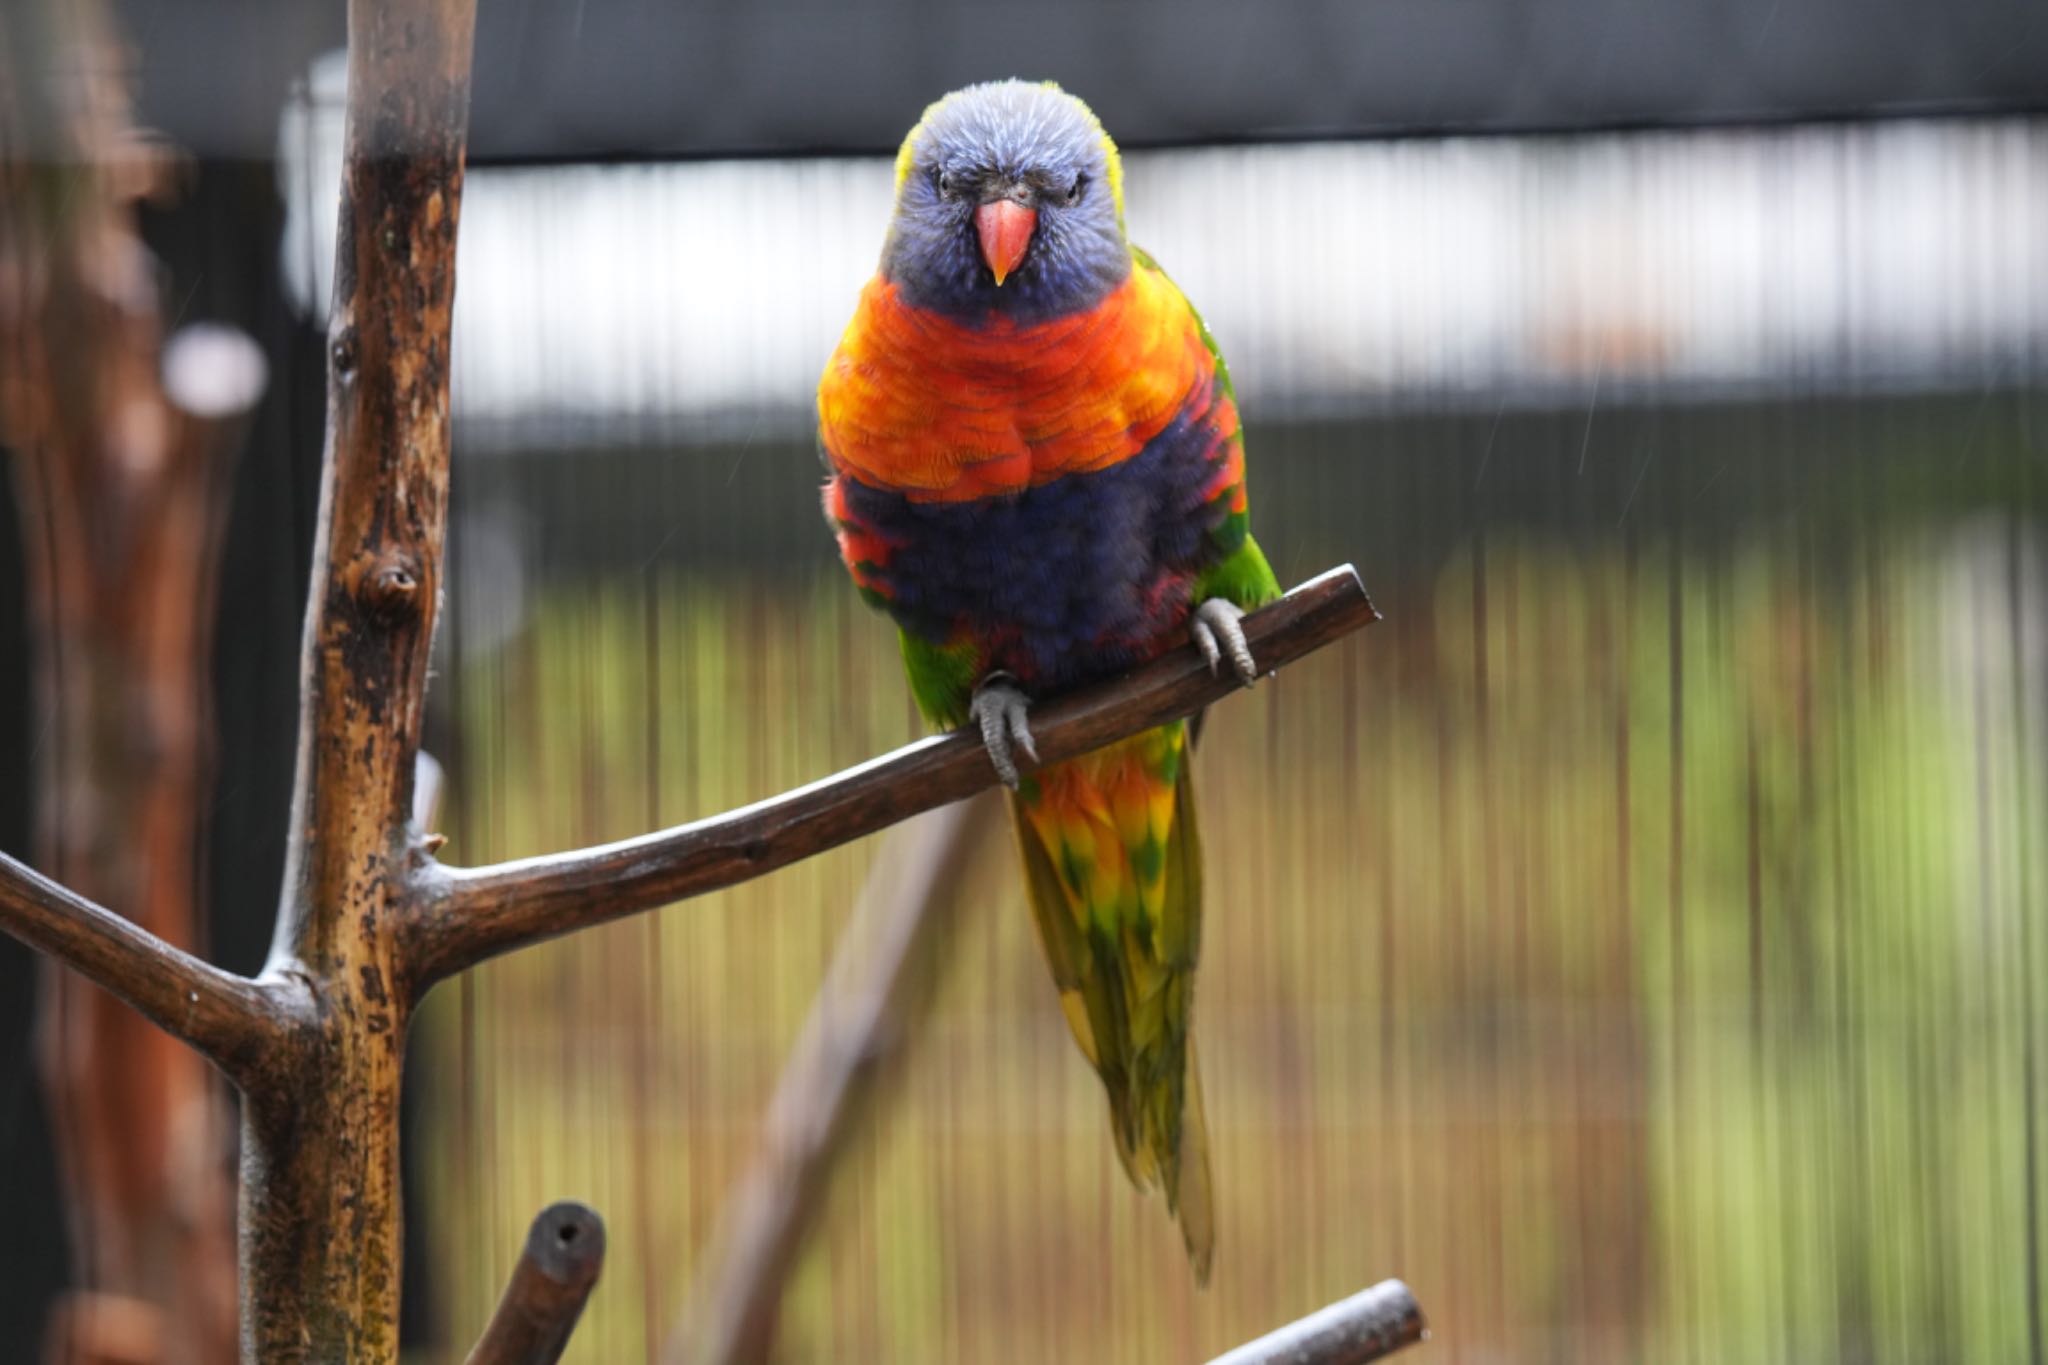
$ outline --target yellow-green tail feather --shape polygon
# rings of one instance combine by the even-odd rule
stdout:
[[[1190,1027],[1201,922],[1200,842],[1188,772],[1186,724],[1176,721],[1028,777],[1012,803],[1035,921],[1074,1037],[1102,1080],[1110,1106],[1116,1148],[1126,1171],[1140,1188],[1161,1187],[1180,1224],[1198,1280],[1206,1282],[1213,1254],[1215,1226],[1207,1131]]]

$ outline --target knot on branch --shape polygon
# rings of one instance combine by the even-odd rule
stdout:
[[[330,362],[334,377],[339,381],[348,382],[354,377],[359,362],[359,350],[356,332],[352,325],[342,329],[330,342]]]
[[[363,592],[364,605],[385,618],[404,619],[416,614],[419,608],[421,577],[417,562],[408,554],[397,552],[380,556],[366,577]]]

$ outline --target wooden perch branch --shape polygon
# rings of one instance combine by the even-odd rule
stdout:
[[[269,1057],[292,1023],[285,993],[214,967],[165,942],[138,925],[64,888],[11,857],[0,853],[0,928],[62,963],[122,999],[169,1033],[189,1044],[240,1083]]]
[[[924,740],[802,788],[727,814],[597,848],[471,869],[424,868],[409,932],[409,958],[422,982],[431,982],[513,949],[746,880],[992,786],[995,777],[980,743],[962,732]],[[1048,702],[1033,711],[1032,728],[1043,763],[1051,763],[1092,750],[1123,736],[1192,713],[1238,690],[1233,681],[1212,675],[1192,646],[1185,646],[1131,674]],[[1260,664],[1271,672],[1379,618],[1354,569],[1344,566],[1326,572],[1244,619],[1245,634]]]
[[[969,862],[999,809],[986,796],[928,812],[891,830],[850,923],[842,933],[828,975],[780,1078],[754,1159],[729,1202],[716,1250],[698,1277],[691,1301],[663,1353],[664,1365],[729,1365],[770,1359],[782,1293],[851,1132],[929,998],[935,944],[952,915]]]
[[[563,1200],[543,1210],[533,1221],[523,1250],[502,1297],[482,1337],[466,1359],[466,1365],[553,1365],[561,1356],[602,1269],[606,1244],[604,1222],[594,1211],[579,1203]]]
[[[1387,1280],[1213,1359],[1208,1365],[1366,1365],[1422,1340],[1427,1334],[1422,1312],[1408,1287],[1399,1280]]]

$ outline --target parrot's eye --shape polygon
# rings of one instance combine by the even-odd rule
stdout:
[[[936,187],[941,196],[947,198],[955,197],[957,185],[950,173],[938,169],[934,173]]]
[[[1064,203],[1069,206],[1076,204],[1080,199],[1086,184],[1087,179],[1086,175],[1077,175],[1075,179],[1065,192]]]

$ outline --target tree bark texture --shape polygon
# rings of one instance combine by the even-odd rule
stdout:
[[[201,796],[208,773],[207,673],[230,434],[213,417],[182,408],[160,378],[162,344],[156,266],[136,231],[134,201],[156,188],[167,159],[133,131],[119,43],[105,10],[92,0],[44,0],[12,8],[3,23],[6,148],[0,220],[0,407],[23,504],[39,730],[37,864],[83,896],[114,904],[166,944],[193,950],[203,937],[197,907]],[[200,1058],[114,999],[52,962],[43,978],[40,1066],[50,1100],[73,1249],[74,1293],[60,1304],[48,1338],[52,1361],[223,1359],[235,1339],[230,1131],[224,1094]]]
[[[244,1358],[265,1361],[381,1362],[395,1358],[401,1245],[398,1164],[400,1072],[415,986],[394,948],[412,860],[426,857],[410,817],[428,657],[440,588],[447,501],[449,343],[474,20],[474,0],[351,0],[344,170],[328,352],[329,408],[321,506],[304,644],[298,762],[280,916],[268,974],[301,982],[310,1006],[287,1079],[249,1092],[243,1111],[241,1248]]]

